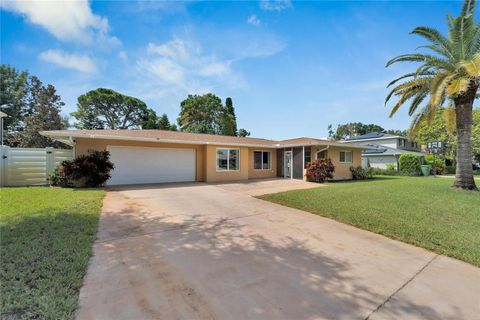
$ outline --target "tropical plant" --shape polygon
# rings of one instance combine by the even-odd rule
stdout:
[[[414,117],[410,129],[412,135],[421,123],[431,121],[438,109],[448,102],[450,111],[454,111],[456,120],[455,124],[457,135],[457,167],[455,181],[453,186],[459,188],[477,190],[473,176],[472,167],[472,154],[471,143],[473,102],[477,96],[480,79],[480,24],[475,23],[474,14],[475,0],[465,0],[459,17],[447,15],[448,35],[445,36],[435,29],[427,27],[417,27],[411,33],[423,37],[431,43],[420,48],[429,50],[429,53],[417,53],[400,55],[387,62],[387,67],[398,62],[417,62],[421,64],[415,71],[404,75],[391,82],[388,87],[394,86],[386,99],[385,104],[394,96],[398,97],[398,100],[391,110],[390,117],[394,115],[401,106],[410,100],[409,115]]]
[[[315,160],[311,162],[307,165],[306,172],[306,176],[308,181],[322,183],[328,179],[332,179],[335,168],[331,160],[327,158],[328,159],[321,159]]]
[[[110,156],[109,151],[94,151],[87,155],[79,156],[72,160],[67,160],[58,165],[50,175],[50,183],[53,185],[65,187],[95,187],[103,185],[111,176],[110,173],[114,168],[113,163],[109,160]]]

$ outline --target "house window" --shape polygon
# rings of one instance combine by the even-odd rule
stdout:
[[[267,151],[254,151],[254,169],[257,170],[269,170],[271,167],[271,152]]]
[[[352,163],[352,152],[350,151],[340,151],[340,157],[339,162],[342,163]]]
[[[239,163],[240,150],[238,149],[217,149],[217,171],[237,171],[239,170],[240,162]]]
[[[304,163],[306,169],[307,165],[311,162],[311,150],[310,148],[306,148],[304,151]]]
[[[328,158],[327,157],[327,151],[325,150],[323,151],[321,151],[317,152],[317,160],[324,159]]]

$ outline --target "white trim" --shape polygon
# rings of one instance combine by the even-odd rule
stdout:
[[[216,172],[239,172],[241,167],[240,153],[240,148],[225,148],[219,147],[221,148],[216,148]],[[227,169],[219,169],[218,164],[218,150],[226,150],[228,151],[227,160]],[[234,150],[238,151],[238,169],[231,169],[229,168],[230,150]]]
[[[346,164],[353,163],[353,152],[350,150],[339,150],[339,163]],[[351,155],[351,161],[347,162],[347,161],[342,162],[340,156],[341,152],[346,152],[344,153],[349,152]],[[345,158],[346,160],[346,155]]]
[[[305,170],[305,146],[303,146],[302,149],[302,171]]]
[[[394,135],[396,136],[382,137],[377,138],[359,139],[347,140],[343,140],[342,143],[356,143],[364,141],[368,141],[383,140],[392,139],[396,139],[400,138],[408,140],[408,138],[401,136],[400,136]]]
[[[185,144],[202,145],[234,146],[243,147],[268,148],[276,149],[277,148],[276,144],[268,145],[249,143],[223,142],[210,142],[190,140],[173,139],[151,138],[141,137],[119,136],[106,135],[92,134],[73,134],[60,132],[50,131],[40,131],[39,133],[44,136],[50,137],[51,139],[58,140],[62,137],[75,138],[92,139],[113,140],[136,141],[154,142],[163,143]]]
[[[141,137],[121,136],[101,134],[90,134],[74,133],[76,132],[69,133],[53,131],[39,131],[41,135],[49,137],[55,140],[66,140],[61,137],[67,137],[71,142],[73,137],[74,138],[94,139],[113,140],[138,141],[168,143],[183,144],[206,145],[231,146],[239,146],[261,148],[273,148],[271,149],[288,148],[306,146],[314,146],[321,145],[345,147],[345,143],[340,143],[318,140],[314,140],[310,143],[287,144],[283,145],[272,140],[272,144],[265,145],[265,144],[229,142],[217,142],[201,141],[189,140],[173,139],[151,138]],[[375,149],[370,147],[361,145],[349,145],[348,148],[369,149]]]
[[[268,171],[272,170],[272,151],[264,150],[252,150],[253,154],[253,170],[256,171]],[[262,154],[262,169],[255,169],[255,152],[261,152]],[[263,153],[269,153],[269,164],[268,162],[269,167],[268,169],[264,169],[263,166]]]

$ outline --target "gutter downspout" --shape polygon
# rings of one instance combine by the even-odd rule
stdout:
[[[318,160],[318,153],[322,152],[323,151],[327,151],[330,147],[330,145],[326,145],[328,146],[324,148],[316,151],[315,156],[316,160]]]

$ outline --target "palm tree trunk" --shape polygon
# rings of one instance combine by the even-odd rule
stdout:
[[[471,136],[472,132],[472,122],[473,102],[478,88],[478,84],[472,83],[468,91],[464,94],[454,99],[456,116],[457,145],[456,162],[456,172],[455,181],[452,187],[471,190],[478,190],[475,184],[473,175],[472,162]]]

